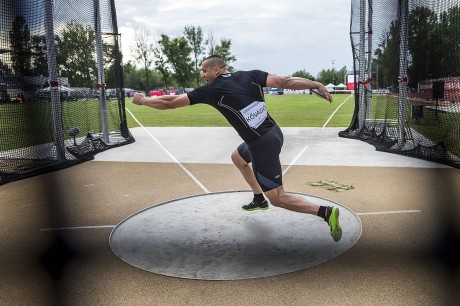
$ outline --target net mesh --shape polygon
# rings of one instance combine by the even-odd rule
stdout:
[[[349,127],[338,134],[343,137],[357,138],[374,144],[378,150],[408,155],[450,165],[459,168],[460,162],[460,1],[416,0],[396,0],[388,1],[352,0],[350,32],[354,59],[355,89],[355,113]]]
[[[95,154],[109,148],[133,142],[126,123],[121,58],[114,0],[0,0],[0,184],[65,167],[93,158]]]

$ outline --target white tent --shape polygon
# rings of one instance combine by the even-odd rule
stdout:
[[[331,83],[329,83],[329,84],[325,86],[328,91],[330,92],[334,90],[335,85]]]
[[[347,86],[342,83],[338,84],[340,85],[335,86],[335,88],[347,88]]]

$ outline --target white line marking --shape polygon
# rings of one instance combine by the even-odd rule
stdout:
[[[339,109],[349,98],[353,96],[353,94],[349,96],[336,108],[336,109],[331,115],[323,126],[322,128],[326,128],[325,127],[329,122],[335,114]]]
[[[307,145],[306,147],[304,147],[302,151],[297,155],[287,168],[283,171],[282,175],[284,176],[287,172],[297,161],[300,157],[305,151],[308,147]]]
[[[162,144],[158,141],[156,137],[153,136],[148,129],[143,126],[129,109],[125,106],[125,108],[130,114],[139,126],[141,126],[152,139],[159,145],[161,149],[163,149],[176,164],[181,168],[199,185],[205,193],[210,193],[210,192],[193,174],[175,158]]]
[[[73,230],[88,229],[92,229],[111,228],[115,228],[115,225],[104,225],[100,226],[87,226],[73,227],[69,227],[51,228],[46,228],[39,230],[42,231],[54,231],[69,230]]]
[[[103,225],[99,226],[90,226],[70,227],[50,228],[46,228],[39,230],[43,232],[48,231],[57,231],[72,230],[93,229],[115,228],[117,226],[113,225]],[[402,210],[400,211],[388,211],[374,212],[356,213],[356,215],[379,215],[394,214],[415,213],[419,213],[422,211],[420,210]]]
[[[419,213],[422,211],[420,210],[403,210],[399,211],[388,211],[374,212],[356,213],[356,215],[377,215],[392,214],[396,214],[413,213]]]

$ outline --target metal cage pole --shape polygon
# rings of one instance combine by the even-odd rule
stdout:
[[[46,38],[47,56],[50,90],[53,124],[54,138],[57,154],[57,160],[65,160],[65,149],[63,133],[63,125],[59,86],[57,76],[56,51],[54,37],[53,7],[53,0],[45,0],[45,22]]]
[[[372,40],[373,30],[373,0],[368,0],[368,35],[368,65],[367,69],[368,73],[368,80],[371,80],[372,76],[372,66],[373,52],[372,54],[373,48]],[[367,107],[366,110],[366,118],[371,118],[372,89],[372,85],[371,81],[367,82],[366,80],[367,85],[366,100]]]
[[[398,108],[398,141],[397,146],[400,147],[404,146],[406,138],[410,132],[407,125],[406,112],[407,86],[408,76],[407,78],[408,56],[408,17],[409,11],[408,0],[399,0],[400,14],[400,44],[399,83]]]
[[[98,86],[100,90],[100,109],[102,125],[102,137],[103,141],[107,144],[109,143],[108,118],[107,111],[107,107],[105,83],[104,65],[102,41],[101,26],[100,8],[100,4],[99,0],[94,0],[94,12],[95,30],[97,58],[98,72]]]
[[[365,26],[366,26],[365,22],[366,16],[366,0],[360,0],[360,35],[359,58],[359,130],[361,130],[364,126],[366,111],[365,102],[366,104],[365,98],[366,94],[365,81],[365,34],[366,30]]]
[[[125,94],[124,87],[125,87],[123,75],[122,60],[122,54],[120,50],[120,46],[121,40],[119,36],[115,4],[115,0],[110,0],[110,6],[114,44],[115,62],[117,81],[117,85],[120,89],[120,92],[118,96],[118,105],[120,124],[120,130],[122,134],[125,138],[129,138],[130,136],[127,124],[125,108]]]

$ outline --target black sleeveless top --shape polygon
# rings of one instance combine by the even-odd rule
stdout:
[[[263,89],[266,85],[268,73],[258,70],[240,71],[233,73],[229,73],[218,76],[212,84],[202,86],[188,93],[188,95],[191,105],[200,103],[209,104],[219,111],[235,129],[245,142],[252,141],[265,133],[273,127],[276,123],[269,115],[265,104]]]

